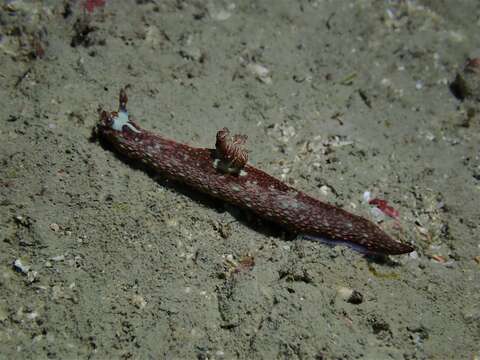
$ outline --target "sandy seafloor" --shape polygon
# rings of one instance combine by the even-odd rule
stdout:
[[[467,75],[473,89],[462,102],[451,93],[450,85],[470,57],[480,56],[480,2],[473,0],[374,1],[312,0],[229,1],[115,0],[86,13],[78,1],[3,1],[0,12],[0,359],[55,359],[480,359],[480,142],[476,73]],[[217,130],[223,127],[248,135],[250,163],[318,198],[375,221],[392,236],[415,245],[416,253],[381,260],[368,258],[348,248],[297,239],[239,209],[146,173],[90,139],[99,106],[115,111],[119,88],[129,84],[129,111],[143,127],[195,146],[213,147]],[[399,220],[383,217],[364,201],[365,191],[386,201],[400,213]]]

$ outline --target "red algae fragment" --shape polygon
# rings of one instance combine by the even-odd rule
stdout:
[[[104,6],[106,2],[106,0],[86,0],[83,5],[87,12],[91,14],[95,9],[95,8]]]
[[[373,205],[375,206],[379,209],[386,215],[392,218],[396,219],[400,216],[399,211],[390,206],[386,200],[382,199],[375,198],[369,201],[369,205]]]

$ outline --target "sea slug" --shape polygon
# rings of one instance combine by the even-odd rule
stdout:
[[[374,224],[366,219],[320,201],[288,185],[260,170],[248,164],[248,153],[244,147],[246,136],[236,135],[232,137],[226,128],[218,131],[216,141],[216,149],[196,148],[182,144],[141,128],[127,113],[127,95],[125,89],[121,89],[119,99],[119,112],[107,112],[99,109],[100,119],[94,129],[95,135],[110,145],[119,153],[132,160],[141,162],[149,168],[166,177],[185,184],[196,190],[251,211],[261,217],[278,224],[290,231],[311,238],[327,238],[339,243],[349,244],[369,253],[395,255],[408,253],[414,250],[412,246],[396,241]]]

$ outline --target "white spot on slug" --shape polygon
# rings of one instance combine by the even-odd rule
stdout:
[[[134,127],[130,122],[129,124],[128,112],[124,111],[119,111],[118,116],[113,118],[113,122],[111,126],[114,130],[118,131],[122,131],[124,125],[128,127],[133,131],[137,133],[140,133],[140,131]]]
[[[300,205],[297,201],[296,199],[285,196],[282,202],[280,202],[280,206],[285,209],[296,209],[300,207]]]

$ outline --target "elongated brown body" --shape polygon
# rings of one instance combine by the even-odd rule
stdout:
[[[190,186],[194,189],[253,212],[263,218],[279,224],[290,231],[316,237],[327,237],[333,240],[351,243],[373,253],[397,255],[410,252],[414,250],[411,246],[395,241],[377,226],[368,220],[331,205],[327,204],[289,186],[279,180],[256,168],[247,164],[237,173],[224,172],[219,170],[215,149],[196,148],[167,139],[157,134],[142,129],[129,118],[125,108],[126,96],[125,97],[119,113],[102,113],[101,119],[96,128],[98,135],[111,144],[117,151],[130,159],[140,161],[153,170],[167,177]]]

